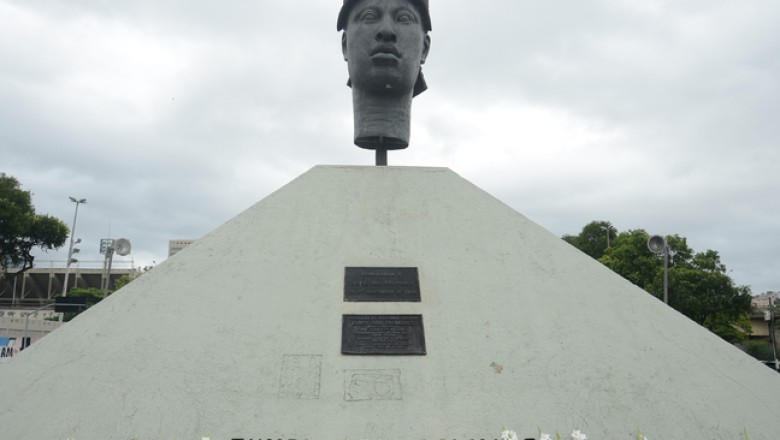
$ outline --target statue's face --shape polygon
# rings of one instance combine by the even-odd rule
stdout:
[[[430,46],[430,39],[423,28],[420,15],[414,3],[409,0],[361,0],[352,7],[342,40],[342,48],[344,57],[347,62],[353,88],[378,93],[401,94],[411,93],[420,70],[420,65],[424,63]]]

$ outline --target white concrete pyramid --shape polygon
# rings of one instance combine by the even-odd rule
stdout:
[[[780,439],[780,376],[637,288],[449,170],[437,168],[358,167],[315,167],[0,367],[0,440],[246,439],[372,440],[495,439],[504,426],[518,431],[520,439],[536,437],[539,430],[566,434],[580,428],[592,440],[630,439],[639,427],[652,440],[697,439],[743,439],[745,429],[752,439]],[[427,352],[425,356],[351,356],[341,354],[342,318],[346,314],[422,314]],[[422,302],[353,303],[344,301],[344,270],[350,267],[418,267]]]

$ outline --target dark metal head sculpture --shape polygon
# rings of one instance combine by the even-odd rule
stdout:
[[[377,150],[377,165],[386,165],[386,150],[404,149],[409,145],[411,102],[413,97],[427,89],[421,68],[429,52],[431,24],[427,0],[345,0],[338,17],[337,30],[344,30],[342,37],[342,51],[349,70],[349,84],[352,89],[355,121],[355,144],[362,148]]]

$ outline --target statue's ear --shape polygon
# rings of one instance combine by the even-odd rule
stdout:
[[[347,52],[347,40],[346,31],[342,33],[342,50],[344,61],[348,61]]]
[[[430,35],[426,34],[424,39],[421,60],[421,64],[424,64],[427,58],[430,48],[431,42]]]

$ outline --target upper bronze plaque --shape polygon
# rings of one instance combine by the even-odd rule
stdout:
[[[348,302],[420,302],[421,300],[418,271],[416,267],[408,268],[353,267],[347,267],[345,271],[344,300]]]

